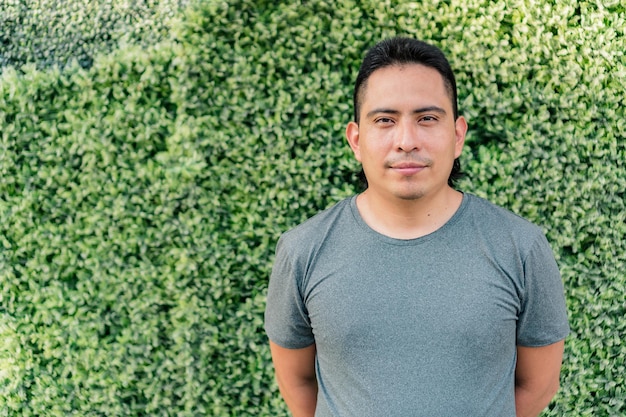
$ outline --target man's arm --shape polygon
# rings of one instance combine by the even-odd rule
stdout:
[[[270,341],[270,347],[277,380],[280,391],[289,409],[294,417],[313,417],[315,413],[318,389],[315,371],[315,360],[316,348],[315,344],[302,349],[290,349],[284,348]]]
[[[559,382],[564,346],[564,340],[542,347],[531,347],[517,346],[517,361],[515,377],[515,391],[516,413],[517,417],[537,417],[549,403],[559,389]]]

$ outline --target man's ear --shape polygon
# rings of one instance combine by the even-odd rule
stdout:
[[[455,122],[455,139],[456,137],[455,146],[455,158],[458,158],[461,154],[464,146],[466,134],[468,129],[468,125],[466,120],[463,116],[459,116]]]
[[[359,125],[353,121],[347,124],[346,131],[346,137],[350,147],[354,154],[357,161],[361,162],[360,146],[359,137]]]

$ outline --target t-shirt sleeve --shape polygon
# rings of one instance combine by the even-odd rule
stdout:
[[[558,267],[550,246],[545,236],[542,235],[535,241],[524,262],[524,287],[520,313],[517,325],[517,344],[522,346],[535,347],[545,346],[564,339],[568,335],[569,330],[563,285]]]
[[[270,278],[265,313],[265,330],[270,340],[282,347],[292,349],[304,348],[314,343],[314,339],[307,310],[303,298],[301,288],[305,272],[305,268],[292,253],[291,249],[283,236],[278,242],[275,261]]]

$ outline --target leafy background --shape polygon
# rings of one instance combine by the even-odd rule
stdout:
[[[267,281],[278,235],[316,212],[359,190],[356,165],[343,138],[344,125],[351,119],[352,85],[365,50],[383,37],[402,34],[434,42],[446,52],[458,76],[460,108],[471,124],[462,162],[467,175],[459,188],[487,198],[541,225],[553,246],[563,275],[572,332],[567,340],[560,392],[544,416],[621,416],[626,413],[625,362],[626,268],[625,147],[626,7],[621,1],[450,0],[422,3],[401,1],[133,1],[1,1],[0,6],[0,179],[0,416],[284,416],[288,415],[276,389],[262,321]]]

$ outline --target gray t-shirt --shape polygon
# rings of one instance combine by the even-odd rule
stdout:
[[[268,292],[264,326],[271,341],[285,348],[303,348],[316,343],[316,370],[319,386],[316,417],[467,416],[515,417],[514,384],[517,345],[544,346],[564,339],[569,330],[561,278],[550,246],[539,228],[525,220],[476,196],[464,194],[463,202],[453,217],[438,230],[424,237],[408,240],[394,239],[375,232],[360,218],[355,197],[344,200],[283,235],[279,241]]]

